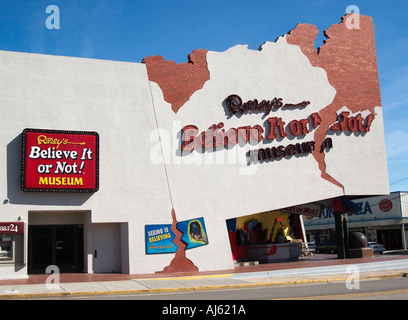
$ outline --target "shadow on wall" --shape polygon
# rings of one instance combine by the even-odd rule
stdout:
[[[21,187],[21,174],[22,144],[22,133],[21,133],[7,145],[7,192],[8,202],[12,204],[48,205],[57,205],[78,206],[84,204],[92,195],[92,193],[75,193],[41,192],[24,192]]]

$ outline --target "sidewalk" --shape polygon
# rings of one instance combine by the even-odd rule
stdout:
[[[353,274],[359,272],[360,279],[366,279],[392,277],[405,277],[408,272],[408,256],[406,251],[391,253],[371,258],[338,260],[335,255],[318,255],[304,258],[295,262],[263,264],[244,267],[238,267],[232,270],[225,270],[221,271],[172,274],[163,274],[159,273],[146,275],[112,274],[60,274],[58,283],[54,283],[55,275],[31,275],[26,279],[0,280],[0,299],[28,299],[38,297],[72,296],[129,294],[134,293],[163,292],[202,290],[229,288],[279,285],[339,281],[344,281]]]

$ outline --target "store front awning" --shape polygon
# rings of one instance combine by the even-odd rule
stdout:
[[[408,224],[408,218],[399,218],[391,219],[375,220],[353,221],[351,217],[351,221],[349,218],[348,223],[348,228],[361,227],[383,226],[386,225],[393,225]],[[324,223],[326,224],[306,225],[305,226],[306,231],[318,230],[329,229],[334,229],[336,224],[332,223],[328,223],[330,224]]]

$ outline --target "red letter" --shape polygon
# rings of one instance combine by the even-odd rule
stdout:
[[[344,111],[340,114],[344,117],[343,118],[341,122],[339,122],[341,130],[344,131],[346,130],[347,122],[347,120],[349,113],[350,112]]]
[[[349,119],[348,117],[347,123],[348,129],[353,132],[357,130],[358,128],[358,122],[356,117],[350,117]]]
[[[310,132],[309,131],[307,128],[307,124],[310,122],[309,119],[303,119],[299,120],[302,125],[302,134],[305,135]]]
[[[238,131],[243,137],[245,142],[248,143],[250,140],[250,128],[252,127],[248,126],[238,127]]]
[[[262,141],[263,139],[262,133],[264,132],[263,128],[259,125],[254,125],[251,129],[251,133],[253,137],[254,137],[256,141]]]
[[[228,129],[224,136],[224,146],[228,146],[229,143],[233,144],[231,145],[236,145],[238,142],[238,130],[235,128],[232,128]]]
[[[183,130],[182,136],[184,136],[184,142],[182,145],[182,151],[186,150],[188,151],[192,151],[197,147],[198,143],[196,137],[199,131],[198,127],[194,125],[188,125],[184,127],[183,126],[182,132]]]
[[[368,132],[370,131],[370,127],[372,123],[373,119],[374,121],[374,116],[371,114],[370,113],[367,117],[366,125],[365,127],[365,131]]]
[[[271,117],[273,118],[268,118],[268,122],[270,123],[270,128],[269,133],[267,137],[267,139],[272,139],[276,138],[276,134],[275,132],[277,117]]]
[[[224,125],[221,121],[218,125],[218,127],[220,130],[215,129],[213,130],[214,134],[214,147],[220,146],[224,146],[224,142],[225,130],[223,129]]]
[[[209,130],[201,132],[200,136],[201,140],[201,144],[204,149],[207,148],[213,147],[213,142],[214,136],[213,131],[209,129]]]
[[[282,138],[286,137],[287,135],[284,130],[285,121],[284,123],[281,118],[278,118],[277,123],[277,125],[279,129],[280,134]]]
[[[365,129],[363,125],[363,119],[361,115],[362,114],[358,114],[356,117],[358,124],[358,130],[361,132],[365,132]]]
[[[320,115],[318,113],[315,113],[311,114],[311,115],[313,122],[313,128],[315,128],[320,125],[322,120],[321,119]]]
[[[295,136],[298,136],[302,131],[302,126],[300,122],[296,120],[292,120],[289,124],[289,128],[291,133]]]

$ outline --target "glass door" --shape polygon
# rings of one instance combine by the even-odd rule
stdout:
[[[57,265],[61,273],[72,273],[83,272],[84,265],[83,242],[83,225],[48,225],[46,226],[29,226],[29,244],[28,248],[29,262],[29,273],[44,273],[48,265]]]

